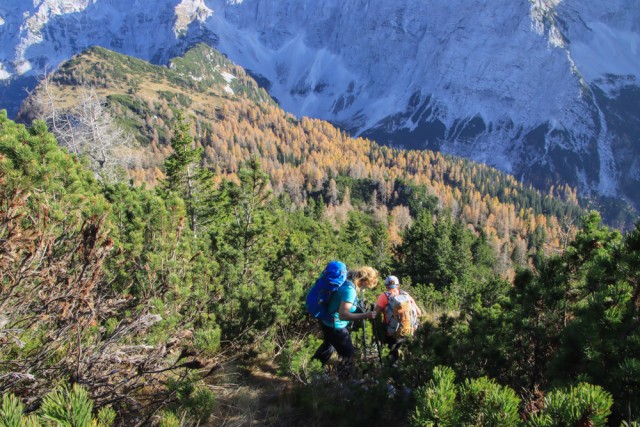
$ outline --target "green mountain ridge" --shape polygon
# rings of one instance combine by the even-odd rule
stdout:
[[[220,175],[234,174],[245,160],[252,156],[261,158],[278,192],[287,191],[295,202],[303,206],[309,197],[327,196],[325,189],[332,177],[342,176],[370,182],[357,191],[342,178],[337,181],[341,195],[346,184],[365,203],[375,188],[379,197],[390,197],[397,177],[428,186],[431,193],[438,197],[444,208],[459,211],[468,206],[475,211],[462,214],[472,227],[482,228],[496,203],[501,206],[514,205],[501,239],[506,238],[513,223],[520,238],[528,240],[528,248],[543,244],[553,246],[557,232],[544,231],[548,238],[535,244],[530,241],[541,221],[534,221],[537,214],[556,216],[555,224],[578,217],[575,191],[563,186],[550,191],[551,197],[524,186],[512,177],[485,166],[427,151],[399,150],[381,146],[366,140],[350,138],[342,132],[323,122],[305,118],[301,120],[283,112],[244,70],[207,45],[201,44],[190,50],[181,58],[174,59],[168,67],[160,67],[101,48],[93,48],[65,63],[51,77],[53,90],[59,92],[58,98],[70,103],[77,95],[79,85],[90,86],[107,99],[114,116],[121,125],[132,132],[139,144],[139,164],[129,171],[133,181],[154,184],[162,177],[161,165],[170,152],[168,145],[176,115],[183,110],[191,122],[197,146],[204,148],[206,162]],[[33,110],[32,98],[23,105],[23,120],[28,121]],[[542,228],[558,227],[547,219]],[[380,200],[391,209],[395,206],[387,200]],[[508,250],[514,250],[511,241]],[[533,228],[527,230],[526,222]]]

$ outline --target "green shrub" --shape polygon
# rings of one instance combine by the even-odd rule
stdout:
[[[107,427],[111,426],[115,422],[116,414],[114,410],[109,407],[103,407],[98,413],[96,422],[95,420],[96,427]]]
[[[196,330],[194,336],[194,346],[196,350],[204,352],[208,354],[213,354],[220,349],[220,342],[221,332],[219,328],[208,328],[204,329]]]
[[[278,375],[291,375],[304,384],[310,384],[313,378],[317,377],[323,372],[321,364],[318,360],[310,360],[321,342],[319,339],[313,336],[308,336],[305,340],[299,341],[289,340],[283,350],[278,360]]]
[[[70,427],[85,427],[91,425],[92,419],[93,402],[89,399],[87,391],[82,386],[74,385],[71,390],[67,386],[63,386],[51,392],[44,399],[40,411],[41,418],[52,422],[59,426]]]
[[[215,404],[215,398],[212,392],[205,386],[199,383],[195,374],[193,374],[184,379],[171,381],[168,388],[175,393],[176,401],[168,408],[175,414],[180,415],[182,419],[186,419],[194,424],[199,425],[205,423],[210,417],[213,411]]]
[[[0,408],[0,427],[33,427],[38,426],[37,420],[34,416],[26,417],[24,414],[24,406],[17,397],[11,394],[7,394],[2,397],[2,405]]]
[[[13,394],[7,394],[2,397],[2,405],[0,409],[0,427],[36,427],[42,425],[54,425],[58,427],[109,427],[114,423],[116,414],[111,408],[105,407],[100,410],[96,418],[92,418],[93,402],[89,397],[87,392],[82,386],[74,385],[71,389],[65,385],[45,395],[37,415],[24,416],[24,405]]]
[[[545,397],[543,409],[532,417],[526,425],[530,427],[549,427],[563,425],[571,426],[578,425],[587,425],[595,427],[606,425],[608,416],[610,415],[613,402],[612,396],[600,387],[580,382],[578,386],[567,389],[554,390]]]
[[[516,426],[520,424],[519,410],[520,399],[511,388],[501,386],[491,379],[484,377],[476,379],[468,380],[460,387],[459,425],[469,425],[490,427],[497,427],[501,426],[506,427]]]
[[[457,392],[455,384],[455,373],[451,368],[444,366],[437,366],[433,372],[433,379],[426,385],[421,387],[416,390],[416,408],[411,420],[412,426],[436,426],[445,427],[457,425],[456,416],[456,402]]]
[[[159,421],[159,427],[181,427],[181,425],[180,421],[175,414],[174,414],[170,412],[166,412],[161,415],[160,423]]]
[[[474,379],[468,379],[460,386],[455,385],[455,372],[449,367],[437,366],[433,372],[433,379],[425,386],[419,388],[416,393],[416,408],[411,420],[413,426],[437,426],[441,427],[454,426],[501,426],[508,427],[520,425],[519,408],[520,400],[512,389],[501,386],[494,381],[485,377]]]

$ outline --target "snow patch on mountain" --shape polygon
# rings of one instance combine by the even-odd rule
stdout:
[[[537,34],[542,35],[548,34],[549,44],[554,47],[564,47],[564,41],[561,34],[554,24],[554,15],[555,9],[563,0],[531,0],[530,14],[532,21],[532,28]]]
[[[227,83],[227,84],[224,88],[225,91],[231,95],[235,94],[234,93],[234,92],[230,85],[232,81],[236,79],[236,77],[231,74],[227,72],[221,72],[220,74]]]

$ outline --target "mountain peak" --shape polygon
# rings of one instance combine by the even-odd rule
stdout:
[[[213,14],[213,11],[206,6],[204,0],[182,0],[175,10],[176,20],[174,26],[174,30],[177,35],[184,34],[187,32],[189,25],[196,21],[203,22]]]

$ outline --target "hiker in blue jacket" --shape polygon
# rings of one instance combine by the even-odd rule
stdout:
[[[377,284],[377,271],[370,267],[363,267],[348,272],[347,279],[332,296],[329,305],[329,310],[333,318],[320,320],[324,341],[315,353],[312,359],[318,359],[324,366],[328,361],[335,350],[340,355],[342,366],[351,367],[354,354],[354,347],[347,327],[350,321],[366,319],[375,319],[377,313],[373,311],[362,313],[356,313],[358,291],[363,288],[374,288]]]

